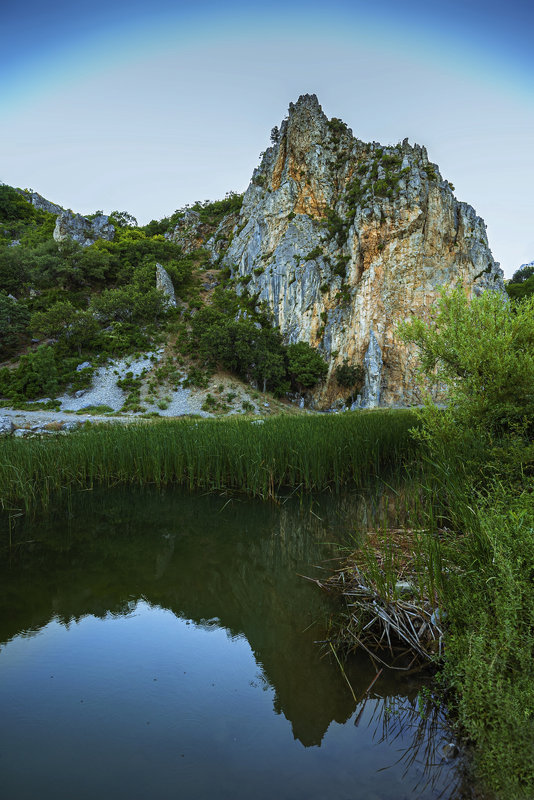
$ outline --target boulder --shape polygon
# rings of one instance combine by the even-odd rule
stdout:
[[[0,416],[0,436],[5,435],[10,435],[14,429],[14,425],[10,417],[6,416]]]

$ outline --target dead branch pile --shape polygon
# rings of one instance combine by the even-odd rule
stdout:
[[[426,582],[418,580],[409,546],[412,531],[390,530],[386,539],[371,531],[364,549],[352,554],[346,563],[327,582],[316,581],[324,590],[342,595],[346,607],[330,638],[337,648],[351,651],[360,647],[368,653],[374,661],[396,669],[411,670],[423,667],[441,655],[443,638],[443,613],[439,610],[436,596],[429,596],[431,590],[421,591]],[[369,569],[369,551],[373,554],[373,569]]]

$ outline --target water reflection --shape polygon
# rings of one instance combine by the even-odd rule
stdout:
[[[293,738],[307,749],[323,746],[339,773],[353,786],[355,764],[347,762],[347,747],[368,748],[374,742],[397,742],[391,731],[393,718],[386,708],[416,709],[420,683],[388,674],[381,677],[375,689],[388,700],[371,699],[360,714],[336,663],[321,654],[316,641],[324,637],[326,622],[333,609],[316,587],[295,576],[322,567],[337,554],[335,545],[375,513],[395,502],[386,491],[371,498],[359,496],[302,503],[294,498],[280,507],[214,495],[189,496],[181,492],[83,492],[55,514],[35,523],[21,523],[15,532],[15,545],[5,555],[0,571],[2,591],[0,601],[0,663],[21,638],[41,631],[56,637],[54,624],[87,631],[90,618],[119,621],[138,613],[140,629],[132,649],[153,647],[161,655],[149,665],[163,663],[167,651],[182,641],[180,654],[192,645],[184,626],[193,622],[203,658],[221,660],[209,666],[216,681],[220,670],[239,670],[219,638],[220,651],[203,650],[203,639],[223,630],[233,643],[247,640],[255,662],[254,687],[266,691],[276,714],[290,721]],[[451,791],[458,778],[453,771],[432,769],[432,777],[414,797],[459,797]],[[364,658],[353,661],[346,671],[357,698],[363,698],[374,671]],[[105,648],[93,631],[91,642],[80,637],[77,668],[81,670]],[[419,752],[407,770],[412,785],[440,758]],[[393,749],[387,759],[369,758],[371,786],[377,769],[394,764],[397,756]],[[348,745],[346,722],[353,717],[358,721],[358,736]],[[316,789],[312,783],[287,797],[314,797]],[[168,618],[155,614],[156,609],[169,610],[183,625],[171,627]],[[404,777],[402,768],[389,781],[397,793]],[[417,738],[401,725],[403,741],[409,748]],[[246,783],[244,796],[259,796],[257,785]],[[436,743],[440,737],[425,732],[420,741]],[[343,728],[344,743],[336,753],[334,744]],[[232,713],[220,698],[221,716]],[[340,796],[357,796],[339,785]],[[379,797],[403,797],[385,790]],[[114,647],[108,633],[106,653]],[[364,747],[360,732],[367,728]],[[127,662],[120,668],[130,675]],[[217,728],[215,711],[211,723]]]

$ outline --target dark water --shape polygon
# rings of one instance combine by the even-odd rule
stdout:
[[[443,744],[452,741],[439,712],[425,704],[422,680],[384,673],[374,686],[366,703],[356,704],[338,665],[320,647],[333,606],[319,589],[298,575],[327,575],[338,543],[360,522],[374,515],[368,499],[357,497],[300,504],[295,498],[279,507],[236,498],[123,490],[115,492],[83,493],[48,518],[15,526],[11,550],[3,550],[0,571],[0,796],[6,800],[122,798],[130,800],[284,798],[288,800],[442,798],[461,797],[460,763],[442,757]],[[347,676],[359,701],[376,673],[366,656],[347,664]]]

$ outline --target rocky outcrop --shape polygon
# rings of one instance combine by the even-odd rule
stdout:
[[[83,246],[88,246],[95,243],[98,239],[113,240],[115,232],[115,228],[109,221],[109,217],[103,214],[99,214],[90,220],[78,214],[74,214],[69,211],[65,211],[58,216],[53,234],[54,240],[59,242],[67,240],[72,240],[76,241]]]
[[[200,248],[206,248],[214,259],[218,258],[226,249],[232,237],[234,228],[238,221],[238,215],[234,213],[226,215],[217,226],[202,221],[199,213],[192,209],[187,209],[180,218],[172,231],[165,233],[165,238],[179,245],[184,254],[189,254]]]
[[[371,408],[378,407],[380,403],[381,381],[383,364],[382,353],[376,338],[371,328],[369,344],[363,360],[364,370],[364,383],[361,398],[358,404],[364,408]]]
[[[329,375],[324,385],[315,392],[314,403],[322,409],[344,401],[350,392],[336,384],[333,369],[347,360],[349,364],[365,366],[365,381],[361,393],[361,405],[411,405],[422,400],[416,378],[417,355],[413,347],[400,342],[397,333],[398,324],[414,315],[429,316],[441,288],[462,285],[469,294],[491,289],[503,292],[502,272],[489,250],[484,222],[468,204],[456,200],[451,183],[443,179],[436,164],[430,162],[425,148],[405,141],[391,147],[357,140],[340,119],[327,120],[315,95],[304,95],[294,104],[254,174],[244,199],[241,215],[222,263],[230,269],[237,290],[254,294],[269,307],[287,342],[305,341],[318,348],[329,362]]]
[[[42,210],[57,215],[65,211],[62,207],[48,200],[36,192],[20,190],[20,195],[38,210]]]
[[[168,307],[176,307],[177,303],[176,302],[174,287],[170,276],[161,264],[157,263],[156,266],[156,288],[161,291],[162,291],[166,299],[166,303]]]
[[[210,226],[203,224],[198,213],[192,209],[187,209],[172,231],[165,234],[165,237],[181,247],[183,253],[188,254],[201,247],[209,236],[211,232]]]

